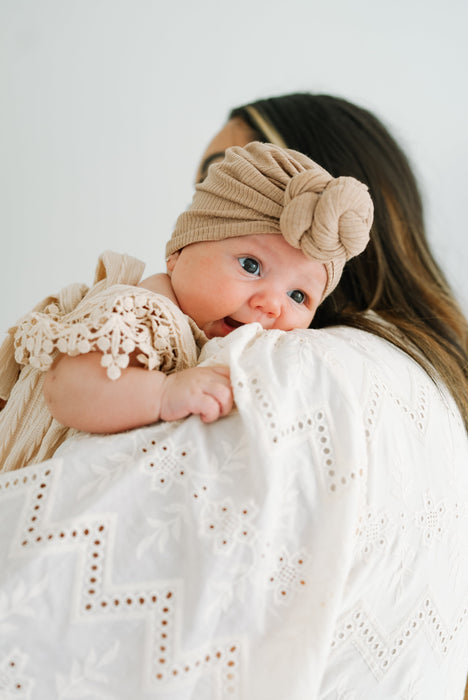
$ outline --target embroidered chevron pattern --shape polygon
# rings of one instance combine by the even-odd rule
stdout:
[[[54,485],[62,469],[58,459],[54,464],[32,467],[19,477],[13,472],[9,478],[0,477],[0,497],[19,489],[28,492],[22,519],[11,545],[10,557],[27,556],[33,550],[40,548],[55,552],[75,550],[77,555],[77,585],[70,605],[74,619],[92,623],[107,618],[120,619],[127,617],[141,619],[152,642],[143,684],[152,691],[157,687],[176,689],[195,674],[212,673],[216,674],[220,695],[227,693],[234,699],[238,698],[241,649],[240,639],[217,639],[202,649],[184,651],[180,650],[179,637],[183,592],[179,581],[158,581],[157,585],[150,583],[129,587],[113,584],[112,579],[112,566],[115,535],[115,522],[113,517],[106,515],[96,515],[53,522],[49,514],[53,503]]]
[[[364,414],[366,433],[367,439],[371,438],[376,426],[378,415],[381,410],[382,401],[384,396],[389,397],[398,407],[408,420],[408,422],[416,431],[419,436],[423,436],[427,428],[428,387],[422,383],[417,384],[415,392],[415,398],[411,403],[388,387],[384,381],[376,373],[372,373],[372,380],[368,390],[368,395],[365,407]]]
[[[431,646],[440,658],[446,657],[455,638],[466,621],[468,610],[468,596],[461,606],[455,620],[449,623],[442,618],[439,612],[432,593],[428,591],[419,600],[403,622],[395,629],[387,633],[380,627],[378,623],[366,609],[364,605],[359,605],[353,612],[341,619],[336,629],[331,645],[333,649],[337,648],[346,640],[350,640],[366,661],[376,678],[379,682],[393,666],[402,652],[415,635],[425,630],[428,636]]]

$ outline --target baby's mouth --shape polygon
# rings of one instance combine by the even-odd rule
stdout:
[[[237,321],[234,319],[230,317],[226,317],[223,319],[226,324],[227,325],[232,328],[237,328],[243,325],[245,325],[241,322]]]

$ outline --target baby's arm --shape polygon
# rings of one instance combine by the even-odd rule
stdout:
[[[61,355],[48,372],[44,384],[44,394],[47,405],[53,417],[59,422],[66,426],[93,433],[111,433],[138,427],[161,420],[172,421],[194,414],[200,415],[203,422],[210,423],[227,414],[232,410],[233,401],[228,368],[219,366],[213,367],[194,367],[168,375],[156,370],[148,370],[140,366],[131,366],[123,370],[119,380],[111,381],[100,363],[101,352],[91,352],[73,357]]]
[[[122,370],[120,378],[112,382],[108,377],[106,371],[101,365],[101,353],[96,351],[76,356],[60,355],[48,372],[44,384],[44,396],[50,412],[56,420],[66,426],[93,433],[111,433],[143,426],[161,420],[169,421],[181,419],[191,414],[199,414],[204,422],[209,423],[231,412],[233,402],[228,367],[195,367],[169,374],[156,370],[149,370],[136,363]],[[160,273],[146,278],[138,286],[169,298],[174,303],[178,305],[168,274]]]

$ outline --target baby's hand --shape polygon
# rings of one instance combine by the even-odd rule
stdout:
[[[177,420],[192,414],[200,415],[203,422],[210,423],[227,414],[231,411],[233,404],[233,397],[228,368],[223,366],[214,366],[210,367],[195,367],[168,375],[164,384],[161,399],[160,419],[167,421]]]

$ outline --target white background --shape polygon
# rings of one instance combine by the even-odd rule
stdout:
[[[352,0],[319,1],[207,0],[0,0],[0,233],[1,237],[0,332],[46,295],[73,281],[91,283],[97,257],[106,247],[145,259],[148,273],[164,269],[164,245],[178,214],[189,205],[198,158],[233,106],[263,97],[297,91],[325,92],[342,96],[374,111],[384,121],[409,154],[423,190],[430,240],[464,308],[468,312],[466,209],[468,198],[468,118],[466,80],[468,64],[468,5],[465,0]]]

